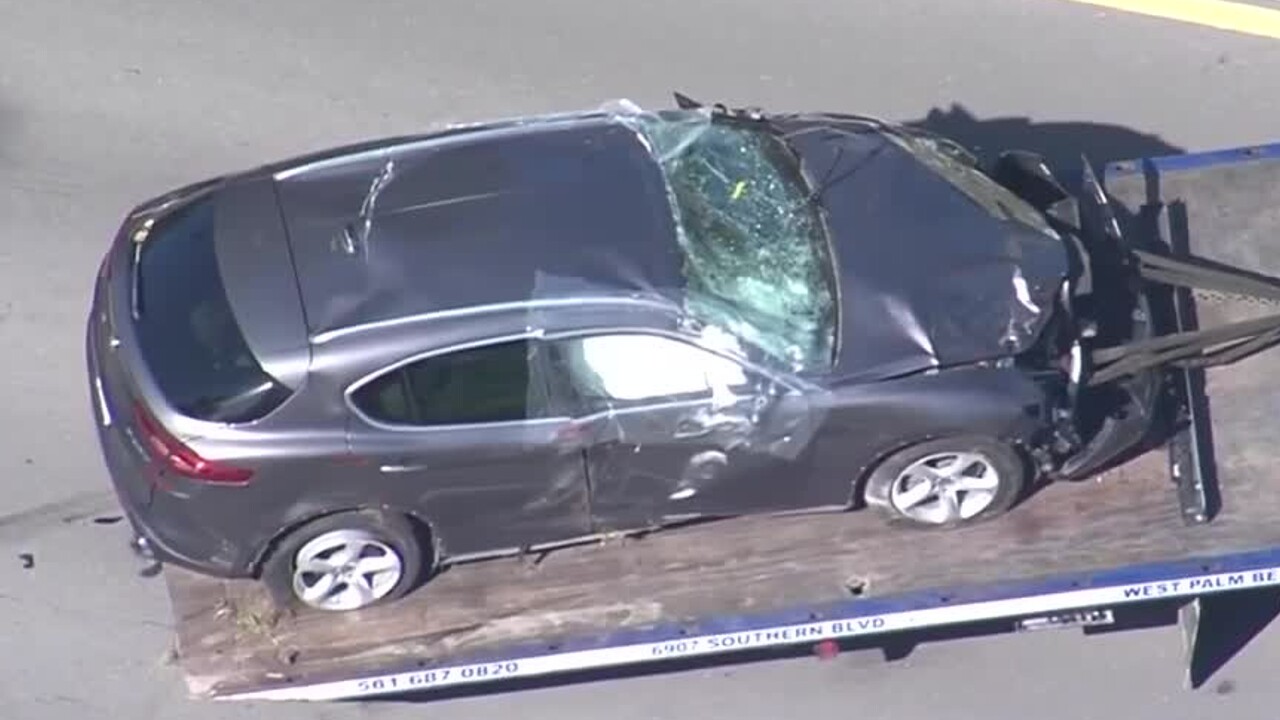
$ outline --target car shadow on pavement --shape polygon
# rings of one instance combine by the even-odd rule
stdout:
[[[992,160],[1001,152],[1007,150],[1024,150],[1040,154],[1070,190],[1078,185],[1082,154],[1100,173],[1102,166],[1117,161],[1184,153],[1184,149],[1166,142],[1158,136],[1122,126],[1103,123],[1063,121],[1038,121],[1023,117],[999,117],[981,120],[959,103],[945,109],[933,108],[921,119],[903,121],[907,125],[947,137],[963,145],[985,162]]]

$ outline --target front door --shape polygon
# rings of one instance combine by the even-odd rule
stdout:
[[[812,422],[806,397],[769,376],[686,341],[657,334],[627,332],[548,339],[548,371],[553,393],[571,398],[586,454],[593,520],[600,531],[637,528],[701,516],[719,516],[796,509],[816,504],[818,487],[807,472],[807,448]]]
[[[540,366],[541,345],[535,339],[519,339],[479,346],[424,358],[386,372],[354,391],[351,398],[360,411],[351,423],[349,437],[353,453],[364,461],[375,478],[378,493],[417,510],[427,517],[450,555],[498,550],[566,539],[591,532],[583,451],[572,433],[572,418],[551,411]]]

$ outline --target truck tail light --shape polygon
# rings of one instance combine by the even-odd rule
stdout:
[[[163,429],[160,425],[140,403],[134,403],[135,418],[149,452],[169,470],[191,479],[209,484],[241,486],[248,484],[253,471],[218,461],[205,459]]]

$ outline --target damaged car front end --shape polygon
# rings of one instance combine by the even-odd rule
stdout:
[[[841,130],[875,128],[874,137],[886,139],[943,180],[976,208],[973,225],[958,223],[915,250],[912,264],[922,277],[945,276],[921,293],[937,304],[911,316],[916,325],[927,325],[937,371],[974,364],[1014,368],[1033,378],[1043,391],[1043,431],[1028,439],[1025,448],[1043,478],[1053,480],[1083,479],[1119,460],[1141,444],[1151,431],[1165,376],[1156,367],[1099,384],[1091,382],[1090,358],[1094,349],[1147,339],[1157,334],[1150,296],[1128,267],[1119,230],[1100,184],[1085,159],[1080,193],[1070,194],[1040,156],[1022,151],[1006,151],[988,168],[955,141],[919,130],[856,117],[841,122]],[[943,212],[942,201],[913,196],[923,214]]]
[[[988,168],[956,142],[920,130],[861,116],[824,113],[769,113],[761,110],[706,106],[679,95],[679,112],[646,114],[633,110],[639,127],[645,117],[664,117],[667,135],[655,140],[655,156],[666,159],[718,126],[761,128],[776,137],[802,176],[809,193],[800,204],[753,214],[757,234],[765,234],[772,214],[790,223],[777,234],[792,238],[803,235],[803,222],[819,222],[829,237],[838,279],[828,282],[811,274],[805,288],[831,288],[836,323],[831,336],[814,335],[821,293],[789,322],[795,372],[820,375],[828,387],[864,387],[981,368],[1016,374],[1039,390],[1030,421],[1006,420],[1006,432],[1045,479],[1080,479],[1106,467],[1145,440],[1151,428],[1164,377],[1158,369],[1146,370],[1101,384],[1090,383],[1090,351],[1155,335],[1149,299],[1125,265],[1119,235],[1098,182],[1086,165],[1081,194],[1069,194],[1040,157],[1020,151],[1005,152]],[[741,257],[743,263],[771,262],[757,251]],[[920,422],[918,441],[930,439],[929,423]],[[768,290],[775,299],[786,295],[778,283]]]
[[[1044,382],[1052,425],[1045,442],[1031,449],[1045,478],[1052,480],[1077,480],[1086,478],[1130,456],[1151,435],[1165,378],[1162,369],[1150,368],[1101,383],[1093,382],[1091,357],[1096,349],[1154,338],[1157,330],[1152,296],[1129,267],[1121,234],[1104,191],[1087,160],[1083,158],[1079,192],[1070,193],[1040,155],[1008,149],[987,168],[955,142],[914,129],[901,129],[899,134],[924,164],[931,166],[996,218],[1030,228],[1060,244],[1065,264],[1056,283],[1046,282],[1035,305],[1026,302],[1025,275],[1016,266],[1011,272],[1010,326],[1023,317],[1021,343],[1011,343],[1006,359]],[[1011,250],[1010,257],[1028,257]]]

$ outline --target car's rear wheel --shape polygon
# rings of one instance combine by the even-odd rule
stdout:
[[[959,437],[933,440],[908,447],[890,455],[873,470],[865,483],[864,497],[867,503],[885,513],[891,521],[921,527],[947,528],[980,522],[1007,512],[1021,498],[1030,481],[1029,465],[1014,448],[1003,442],[983,437]]]
[[[350,511],[322,517],[292,532],[280,543],[264,565],[262,579],[278,606],[325,611],[354,611],[386,603],[402,597],[414,588],[423,574],[426,562],[415,526],[406,517],[371,511]]]

